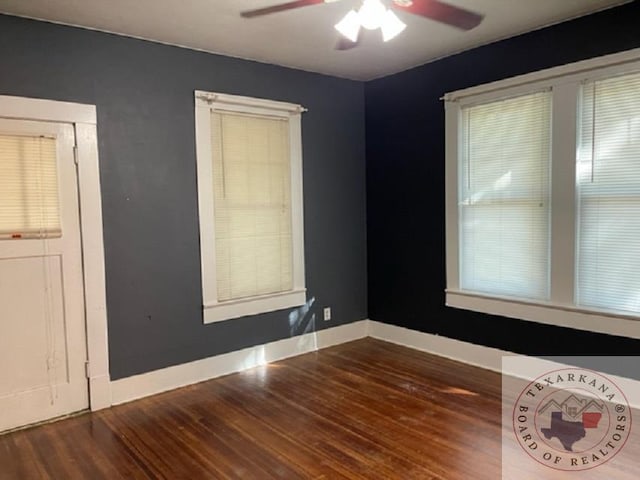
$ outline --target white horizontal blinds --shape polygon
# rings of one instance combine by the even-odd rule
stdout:
[[[216,267],[218,300],[222,301],[293,290],[293,269],[289,135],[288,120],[270,117],[220,112],[213,112],[211,120],[212,128]]]
[[[577,191],[579,206],[577,260],[577,304],[638,313],[640,309],[640,74],[633,74],[587,83],[583,86],[580,119],[580,134],[577,164]]]
[[[56,139],[44,137],[0,134],[0,239],[36,238],[41,237],[56,237],[61,235],[56,158]]]
[[[550,186],[551,92],[539,92],[531,94],[463,108],[459,187],[460,281],[462,289],[499,295],[541,299],[547,299],[549,290],[550,232]]]

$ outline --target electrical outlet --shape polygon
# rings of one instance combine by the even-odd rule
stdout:
[[[325,307],[323,311],[324,313],[324,321],[329,321],[331,318],[331,308],[329,307]]]

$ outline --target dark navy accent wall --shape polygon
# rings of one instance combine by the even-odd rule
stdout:
[[[108,318],[111,379],[116,379],[300,334],[314,312],[318,329],[367,318],[364,87],[361,83],[91,31],[0,15],[0,94],[96,104],[97,109],[105,243]],[[308,294],[317,299],[305,319],[291,328],[287,310],[208,325],[202,323],[199,242],[194,134],[194,89],[213,91],[298,103],[310,109],[303,117],[303,157],[306,272]],[[322,322],[321,307],[332,306],[333,320]]]
[[[366,84],[369,315],[371,319],[474,343],[527,354],[636,354],[640,352],[640,341],[486,315],[445,307],[445,258],[444,107],[439,98],[447,92],[572,62],[639,47],[640,1],[475,49]]]

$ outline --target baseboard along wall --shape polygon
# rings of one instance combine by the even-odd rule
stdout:
[[[154,371],[117,380],[111,382],[111,397],[113,406],[148,396],[249,369],[258,366],[366,337],[368,325],[367,319],[356,322],[260,345]]]
[[[111,382],[111,392],[112,406],[226,375],[243,371],[251,368],[363,338],[370,337],[450,359],[503,374],[502,362],[503,357],[516,355],[514,353],[490,347],[479,345],[370,320],[360,320],[352,323],[305,334],[195,361],[117,380]],[[624,384],[626,388],[639,392],[639,382],[614,376],[609,377],[615,381]],[[510,375],[531,381],[529,374],[524,372],[509,372]],[[548,362],[550,370],[563,366],[557,363]],[[631,401],[633,407],[638,407],[638,401]]]

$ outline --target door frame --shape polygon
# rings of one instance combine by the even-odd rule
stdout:
[[[87,372],[90,408],[93,412],[111,406],[111,388],[109,370],[105,275],[103,232],[99,164],[97,144],[97,118],[95,105],[83,104],[41,99],[0,95],[0,118],[69,123],[73,125],[75,133],[75,149],[78,177],[78,189],[80,228],[82,252],[83,278],[87,351]]]

